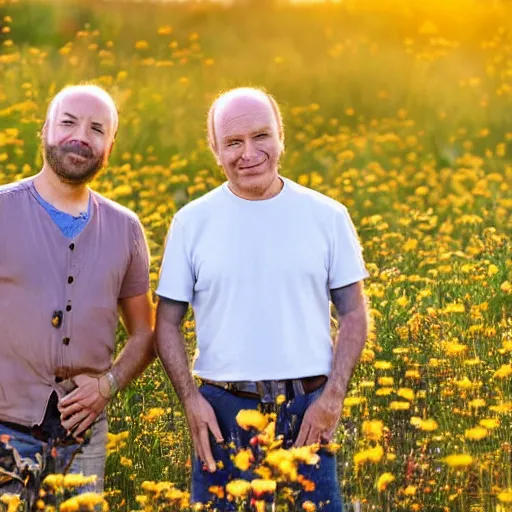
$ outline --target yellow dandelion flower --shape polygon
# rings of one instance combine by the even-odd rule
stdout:
[[[258,410],[245,409],[240,411],[239,412],[236,417],[237,424],[242,428],[246,430],[253,428],[259,431],[263,430],[267,426],[269,419]]]
[[[449,466],[453,468],[463,468],[469,466],[473,463],[473,457],[468,454],[453,454],[444,458],[443,461]]]
[[[494,373],[494,377],[496,378],[500,378],[500,379],[509,377],[512,373],[512,364],[504,364]]]
[[[408,485],[404,490],[404,494],[407,496],[412,496],[416,494],[417,488],[416,486],[412,485]]]
[[[7,505],[7,512],[17,512],[18,509],[21,503],[21,499],[19,495],[16,494],[4,493],[0,496],[0,503]]]
[[[395,478],[391,473],[387,472],[379,476],[376,483],[376,487],[379,492],[382,492],[386,490],[389,484],[395,480]]]
[[[94,510],[96,506],[102,505],[103,510],[108,510],[108,506],[102,495],[100,494],[89,492],[71,498],[63,502],[60,506],[60,512],[76,512],[84,509],[90,510]]]
[[[486,428],[487,429],[491,430],[499,427],[501,421],[497,418],[487,418],[485,419],[480,420],[479,424]]]
[[[378,420],[374,420],[370,421],[364,421],[362,425],[362,430],[365,437],[369,440],[374,441],[378,441],[382,438],[384,425],[382,421]]]
[[[401,388],[397,390],[397,395],[409,401],[413,401],[415,397],[415,394],[413,390],[409,388]]]
[[[276,492],[277,484],[276,480],[264,479],[255,479],[251,481],[251,488],[254,494],[257,498],[265,494],[273,494]]]
[[[389,387],[382,387],[384,388],[377,389],[375,393],[377,397],[378,396],[387,396],[391,394],[394,391],[393,388]]]
[[[381,461],[384,455],[384,451],[382,445],[376,445],[375,447],[371,448],[358,452],[354,456],[354,462],[356,466],[366,462],[370,462],[377,463]]]
[[[473,385],[472,381],[466,376],[462,379],[457,381],[454,381],[455,385],[460,389],[465,390],[470,389]]]
[[[303,464],[314,465],[316,464],[321,460],[317,452],[319,448],[319,445],[310,445],[297,448],[293,448],[289,450],[293,460]]]
[[[226,492],[230,495],[236,498],[241,498],[246,497],[249,493],[251,489],[251,483],[247,481],[241,479],[237,479],[230,482],[226,485]]]
[[[362,404],[365,400],[365,398],[363,397],[354,396],[352,397],[347,397],[345,398],[343,403],[344,407],[350,407]]]
[[[380,370],[388,370],[392,368],[392,363],[388,361],[378,360],[379,361],[375,361],[374,365],[375,369]]]
[[[309,501],[305,501],[302,505],[302,509],[307,512],[314,512],[317,510],[316,505],[312,502],[308,500]]]
[[[414,239],[408,239],[402,246],[402,250],[405,252],[409,252],[414,251],[417,249],[418,245],[418,240]]]
[[[468,347],[467,345],[456,342],[448,342],[443,345],[444,350],[448,356],[457,356],[462,354],[467,351]]]
[[[498,494],[498,499],[500,502],[509,504],[512,503],[512,489],[506,489]]]
[[[396,401],[392,401],[389,405],[389,409],[397,411],[402,410],[408,410],[410,407],[410,403],[408,402]]]
[[[382,376],[384,377],[378,377],[378,383],[380,386],[387,387],[393,386],[394,382],[394,381],[393,377]]]
[[[234,458],[234,463],[236,467],[243,471],[247,471],[251,465],[254,459],[251,449],[245,449],[239,451]]]
[[[368,363],[372,362],[375,358],[375,353],[373,350],[369,349],[363,349],[362,353],[361,354],[360,361],[363,363]]]
[[[94,484],[97,479],[97,475],[85,476],[82,474],[67,474],[63,477],[62,484],[63,488],[72,488],[81,487],[87,485]]]
[[[494,264],[490,264],[488,268],[487,275],[490,277],[497,274],[499,272],[499,268],[495,265]]]
[[[135,49],[140,50],[145,50],[149,48],[149,44],[147,41],[143,40],[140,40],[135,43]]]
[[[473,399],[473,400],[469,402],[469,406],[476,409],[481,408],[486,406],[486,404],[485,400],[481,398],[476,398],[478,399]]]
[[[144,421],[152,422],[156,420],[158,418],[162,416],[166,413],[165,409],[160,407],[156,407],[150,409],[147,414],[143,416]]]
[[[474,440],[479,440],[483,439],[488,436],[488,431],[485,427],[481,426],[478,426],[473,428],[465,430],[465,436],[467,439]]]

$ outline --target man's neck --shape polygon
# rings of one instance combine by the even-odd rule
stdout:
[[[284,186],[284,182],[280,176],[277,174],[275,178],[267,189],[261,192],[241,190],[236,187],[230,182],[228,180],[228,186],[233,193],[239,197],[246,200],[259,201],[264,200],[271,199],[276,196],[280,193]]]
[[[54,172],[46,163],[42,170],[34,179],[34,184],[37,191],[42,198],[57,209],[71,215],[77,216],[88,209],[89,196],[90,192],[86,185],[74,185],[62,182]]]

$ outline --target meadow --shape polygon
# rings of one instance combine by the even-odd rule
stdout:
[[[337,4],[293,6],[269,2],[245,2],[231,6],[203,3],[176,4],[99,2],[37,2],[0,0],[0,185],[37,173],[42,164],[38,138],[49,99],[65,84],[91,80],[111,91],[119,106],[121,123],[110,164],[90,186],[136,211],[144,225],[152,255],[151,281],[155,290],[164,239],[173,214],[185,204],[219,185],[225,179],[208,150],[205,134],[206,109],[219,91],[237,85],[263,86],[282,106],[286,132],[286,149],[281,173],[347,205],[360,235],[369,272],[366,288],[372,319],[372,331],[350,385],[337,440],[341,483],[349,510],[449,512],[512,512],[512,161],[512,7],[506,2],[478,0],[429,1],[401,0],[350,0]],[[56,510],[87,510],[146,511],[186,509],[190,472],[190,442],[183,411],[157,361],[110,405],[106,495],[59,505]],[[288,456],[280,452],[272,465],[264,457],[261,462],[263,479],[279,481],[279,507],[285,510],[300,482],[279,463]],[[191,356],[194,349],[194,321],[190,313],[183,327]],[[242,507],[247,507],[247,486],[226,489]],[[13,512],[24,507],[13,497],[0,497],[0,508]],[[63,481],[48,483],[64,503]],[[53,510],[41,497],[40,510]]]

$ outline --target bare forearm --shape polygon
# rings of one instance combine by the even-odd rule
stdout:
[[[179,310],[179,303],[165,302],[161,301],[158,307],[155,342],[157,353],[172,384],[180,400],[184,403],[197,392],[197,387],[189,369],[189,365],[185,349],[185,342],[180,328],[182,319],[186,311],[186,303],[181,303],[182,311]]]
[[[365,344],[368,330],[368,315],[366,301],[364,295],[362,282],[358,282],[342,288],[331,290],[331,298],[336,308],[340,324],[334,351],[331,373],[325,391],[334,399],[344,399],[349,381]]]
[[[156,357],[156,353],[153,341],[153,333],[151,332],[144,332],[134,333],[128,340],[125,346],[115,361],[111,370],[120,389],[125,388],[133,379],[137,378]]]
[[[333,358],[332,369],[325,391],[337,399],[344,399],[350,379],[364,347],[367,335],[368,325],[366,307],[360,306],[355,310],[343,316],[340,320],[340,328],[337,337]]]

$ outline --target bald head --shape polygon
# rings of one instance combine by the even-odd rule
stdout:
[[[59,92],[50,103],[42,133],[45,166],[49,170],[53,171],[61,181],[74,185],[83,185],[89,182],[106,164],[112,149],[118,125],[118,116],[116,106],[111,96],[103,89],[94,85],[78,85],[67,87]]]
[[[263,110],[269,110],[276,131],[282,144],[284,144],[284,133],[282,117],[279,107],[276,101],[272,96],[261,89],[249,87],[241,87],[226,91],[217,97],[212,104],[209,110],[207,123],[208,131],[208,140],[211,150],[217,156],[219,143],[218,138],[221,127],[230,122],[230,118],[236,119],[236,118],[252,111],[256,113]]]
[[[51,101],[48,107],[45,124],[51,123],[63,102],[68,99],[80,102],[82,98],[92,99],[102,104],[108,113],[110,121],[109,131],[114,139],[118,128],[119,120],[116,104],[110,94],[105,90],[98,86],[90,84],[82,84],[64,87]]]

